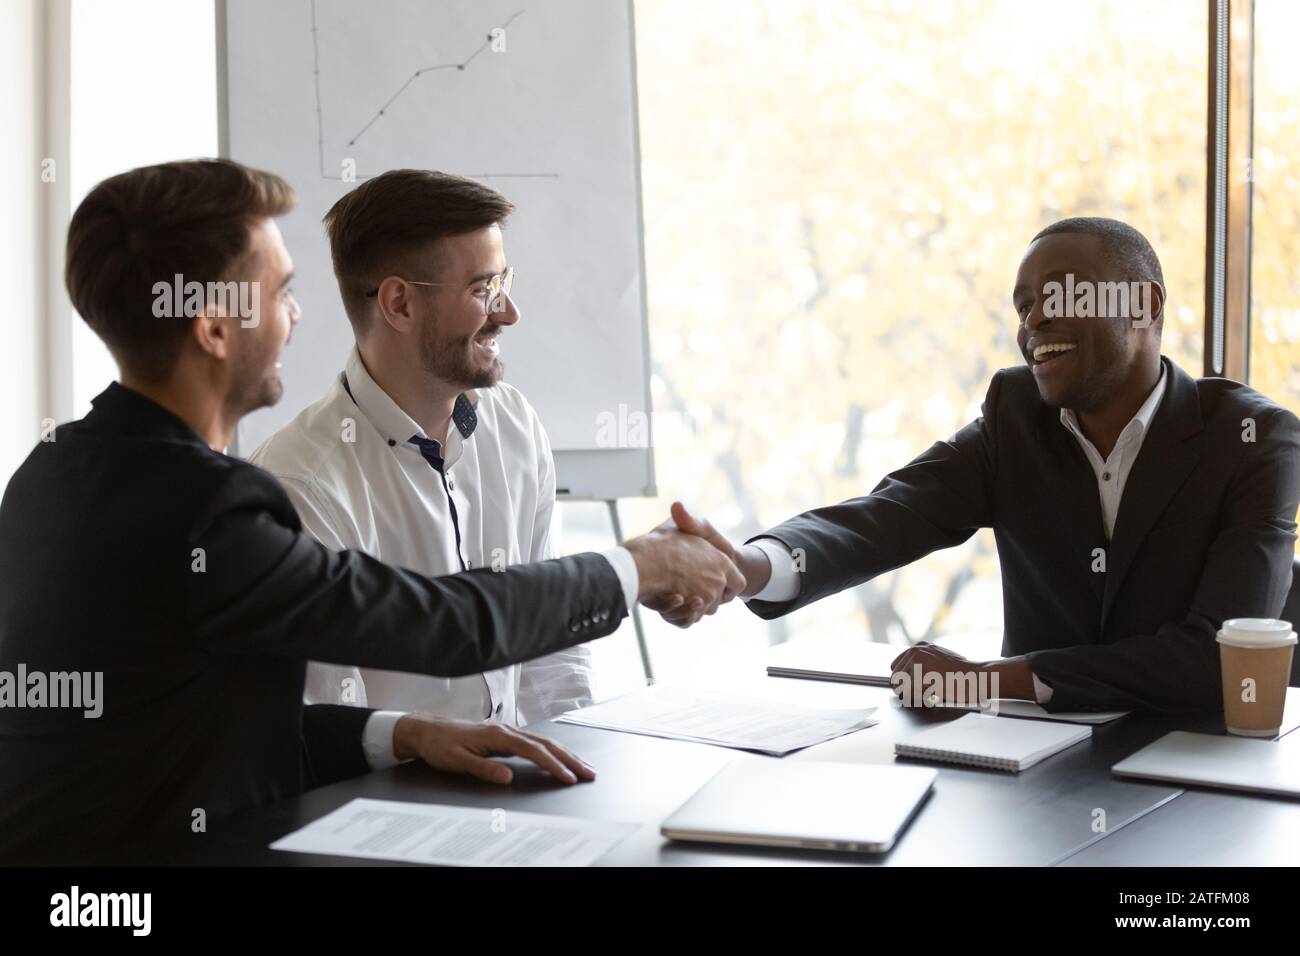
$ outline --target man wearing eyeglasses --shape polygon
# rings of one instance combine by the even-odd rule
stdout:
[[[536,413],[520,392],[502,381],[501,337],[521,316],[510,294],[514,272],[507,263],[500,227],[514,207],[505,197],[485,185],[460,177],[423,170],[394,170],[369,180],[339,200],[325,217],[337,281],[357,344],[329,391],[255,451],[251,460],[275,474],[295,504],[305,529],[329,547],[365,550],[381,560],[433,575],[547,559],[559,554],[551,529],[556,475],[547,435]],[[590,651],[577,647],[526,663],[467,677],[446,678],[314,663],[307,670],[307,702],[378,707],[391,722],[408,710],[442,717],[522,724],[546,718],[592,701]],[[383,721],[379,719],[367,756],[376,769],[394,762]]]

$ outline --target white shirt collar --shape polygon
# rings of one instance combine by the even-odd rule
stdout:
[[[1143,404],[1122,431],[1116,444],[1125,443],[1139,436],[1144,435],[1159,406],[1167,387],[1167,377],[1162,360],[1160,377]],[[1061,407],[1059,415],[1062,424],[1079,438],[1084,438],[1074,410]]]
[[[403,411],[375,381],[366,368],[355,345],[350,352],[345,368],[345,380],[348,391],[360,410],[382,435],[391,442],[406,443],[413,436],[427,437],[419,424]]]
[[[347,360],[343,380],[350,395],[367,419],[392,446],[407,446],[412,437],[429,438],[421,426],[404,411],[375,381],[366,368],[358,349],[354,345]],[[478,403],[477,391],[470,390],[458,397],[451,427],[448,431],[447,447],[443,451],[443,457],[450,464],[459,459],[463,440],[469,437],[478,422],[473,410]]]

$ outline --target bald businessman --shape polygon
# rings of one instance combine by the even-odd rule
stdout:
[[[968,688],[970,677],[1003,697],[1036,701],[1053,711],[1083,710],[1214,711],[1222,706],[1216,631],[1227,617],[1278,617],[1290,587],[1300,486],[1300,424],[1295,415],[1248,386],[1222,378],[1193,378],[1161,352],[1165,294],[1161,265],[1149,242],[1133,227],[1111,219],[1084,217],[1058,221],[1032,238],[1012,288],[1023,365],[994,373],[979,418],[882,480],[870,494],[794,517],[737,548],[678,506],[679,526],[707,535],[746,575],[748,607],[763,618],[777,617],[944,548],[962,544],[979,528],[993,528],[999,553],[1004,595],[1003,658],[975,662],[927,643],[907,650],[894,663],[895,674],[936,674],[945,690]],[[665,614],[679,624],[690,618],[676,607]]]

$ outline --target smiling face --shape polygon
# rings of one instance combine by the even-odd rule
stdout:
[[[443,382],[460,389],[489,387],[501,380],[504,371],[498,338],[503,329],[519,320],[520,314],[509,294],[502,292],[494,310],[489,311],[489,280],[504,273],[507,267],[500,226],[495,225],[473,232],[438,240],[434,245],[434,259],[439,265],[436,276],[439,287],[421,286],[419,299],[427,303],[420,317],[419,346],[422,367]]]
[[[1048,405],[1084,412],[1102,408],[1124,391],[1128,383],[1140,379],[1159,352],[1159,320],[1144,328],[1134,328],[1135,312],[1105,316],[1079,317],[1048,307],[1053,282],[1065,287],[1068,273],[1077,289],[1085,282],[1096,284],[1129,281],[1109,261],[1101,237],[1078,233],[1054,233],[1033,241],[1020,265],[1012,300],[1020,322],[1017,339],[1022,354],[1033,372],[1040,395]],[[1159,315],[1159,301],[1153,299],[1154,315]]]

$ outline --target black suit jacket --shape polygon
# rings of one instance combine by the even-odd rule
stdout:
[[[612,632],[627,612],[619,579],[603,556],[587,554],[493,572],[487,569],[433,579],[389,567],[360,552],[332,552],[302,533],[292,505],[273,476],[245,462],[215,453],[179,418],[135,392],[114,384],[98,397],[87,418],[58,428],[54,441],[40,444],[13,476],[0,503],[0,671],[103,672],[103,714],[91,720],[79,709],[0,707],[0,858],[70,859],[145,838],[190,833],[195,810],[203,810],[210,832],[225,814],[368,769],[360,745],[366,709],[302,704],[306,660],[317,660],[456,677],[516,663]]]
[[[1054,688],[1048,710],[1100,709],[1197,710],[1222,708],[1216,631],[1226,617],[1277,617],[1290,587],[1300,486],[1300,420],[1253,389],[1223,378],[1194,379],[1162,357],[1169,382],[1130,472],[1110,542],[1105,536],[1095,475],[1077,441],[1061,424],[1058,409],[1043,403],[1028,367],[1000,370],[991,380],[980,418],[883,479],[870,495],[800,515],[764,534],[805,552],[800,595],[789,603],[750,602],[760,617],[775,617],[969,538],[979,528],[993,528],[1000,558],[1004,605],[1004,656],[1026,655],[1035,674]],[[1104,572],[1093,570],[1098,553],[1104,553]]]

